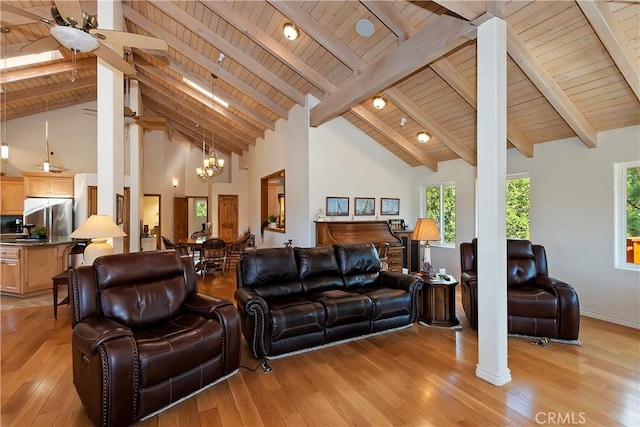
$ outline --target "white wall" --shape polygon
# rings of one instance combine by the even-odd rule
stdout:
[[[640,159],[640,125],[599,133],[599,148],[589,149],[577,138],[573,138],[536,145],[534,158],[526,158],[515,150],[508,150],[508,174],[529,173],[531,180],[531,240],[546,247],[550,275],[573,285],[579,295],[581,314],[633,327],[640,328],[640,272],[614,268],[614,202],[613,198],[614,180],[613,163]],[[439,172],[432,173],[421,167],[414,171],[414,186],[451,181],[456,183],[456,249],[432,248],[432,260],[436,267],[446,266],[447,270],[460,275],[459,243],[470,241],[475,235],[475,168],[460,160],[439,163]]]

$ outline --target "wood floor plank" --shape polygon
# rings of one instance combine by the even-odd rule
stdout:
[[[587,425],[640,425],[640,331],[590,318],[581,318],[581,347],[551,342],[547,347],[531,344],[528,339],[508,338],[508,355],[513,381],[497,388],[475,376],[477,357],[477,334],[469,328],[457,294],[457,314],[464,327],[461,331],[426,327],[416,324],[409,328],[271,361],[272,372],[265,373],[243,340],[240,373],[165,412],[137,424],[141,426],[270,426],[449,426],[524,426],[550,423],[546,417],[570,417]],[[22,300],[0,296],[0,426],[91,426],[73,385],[72,377],[70,312],[67,306],[59,307],[58,320],[53,319],[49,294]],[[233,299],[236,274],[232,271],[224,276],[209,276],[198,284],[202,293]]]

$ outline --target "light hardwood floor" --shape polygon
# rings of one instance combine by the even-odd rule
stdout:
[[[514,380],[500,388],[475,377],[477,334],[468,327],[462,309],[458,305],[458,316],[466,327],[461,331],[423,327],[417,324],[407,329],[269,362],[274,370],[268,373],[241,368],[239,374],[157,416],[138,424],[148,426],[311,426],[520,425],[640,425],[640,331],[588,318],[582,318],[580,337],[582,346],[553,343],[544,348],[524,339],[509,338],[509,366]],[[54,321],[50,294],[27,299],[0,297],[1,340],[0,425],[5,426],[90,426],[72,382],[70,343],[70,312],[67,306],[59,306],[58,319]],[[233,299],[236,273],[232,270],[224,276],[209,276],[200,287],[201,292]],[[242,365],[251,368],[258,366],[243,341]]]

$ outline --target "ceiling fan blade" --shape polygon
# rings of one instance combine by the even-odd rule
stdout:
[[[168,50],[168,45],[166,41],[158,38],[120,31],[97,29],[92,29],[88,32],[97,36],[103,42],[117,44],[123,46],[161,50]]]
[[[53,36],[50,36],[34,41],[23,46],[19,51],[20,55],[35,54],[59,49],[61,46],[57,40]]]
[[[83,14],[81,6],[79,0],[53,0],[61,16],[66,22],[75,27],[82,28],[83,24]]]
[[[39,16],[32,13],[19,8],[15,7],[3,2],[2,7],[2,11],[3,13],[7,12],[15,14],[32,20],[42,22],[46,24],[50,24],[52,22],[47,19]]]
[[[115,68],[121,71],[126,75],[136,75],[136,69],[113,50],[105,45],[101,44],[99,48],[92,52],[98,57],[108,63]]]

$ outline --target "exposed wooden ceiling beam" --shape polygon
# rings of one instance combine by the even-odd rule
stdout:
[[[430,67],[475,109],[477,110],[477,91],[475,86],[446,58],[442,57],[430,64]],[[514,125],[507,119],[507,137],[511,144],[527,157],[533,157],[534,150],[532,142]]]
[[[47,85],[13,92],[7,92],[7,102],[20,102],[31,99],[41,97],[46,97],[63,92],[77,90],[95,86],[97,85],[97,80],[96,76],[75,80],[74,82],[70,81],[59,83],[54,85],[48,84]]]
[[[97,99],[97,93],[89,93],[75,96],[56,100],[49,102],[47,107],[44,103],[31,105],[24,107],[14,108],[6,112],[6,120],[8,120],[31,115],[43,112],[48,108],[48,110],[53,110],[87,102],[94,101]]]
[[[333,92],[338,88],[316,70],[283,46],[276,40],[259,28],[244,16],[234,11],[223,2],[219,1],[205,2],[202,5],[218,15],[256,43],[273,55],[281,60],[290,68],[319,89],[325,92]]]
[[[139,81],[154,91],[145,93],[145,95],[155,100],[161,105],[174,106],[171,110],[178,112],[180,107],[186,110],[178,113],[190,117],[198,117],[202,123],[205,119],[202,113],[202,107],[195,104],[182,97],[172,97],[170,93],[167,93],[166,89],[150,78],[143,76],[139,76]],[[243,142],[251,145],[255,144],[255,139],[239,128],[231,126],[229,127],[224,127],[225,131],[234,135],[235,138]],[[217,129],[221,129],[223,126],[217,126]],[[207,117],[206,122],[211,120]]]
[[[598,136],[596,131],[584,117],[558,84],[531,51],[527,48],[525,43],[520,37],[513,27],[507,21],[507,50],[509,55],[518,65],[531,81],[571,128],[587,147],[592,148],[598,146]]]
[[[487,10],[486,2],[478,0],[478,1],[442,0],[434,0],[434,2],[469,21],[473,21],[485,13]]]
[[[315,18],[310,15],[301,7],[296,4],[296,2],[267,0],[272,6],[282,14],[290,19],[307,34],[323,46],[344,64],[353,70],[357,73],[364,71],[368,66],[357,54],[341,41],[327,28],[319,23]]]
[[[398,37],[399,42],[402,43],[415,34],[418,31],[416,29],[392,2],[367,0],[361,0],[361,3],[372,13],[392,32]]]
[[[471,165],[475,166],[477,162],[476,153],[468,147],[454,135],[450,132],[435,119],[407,97],[397,88],[391,87],[382,93],[386,97],[398,107],[424,128],[429,130],[435,136],[445,145],[461,158]]]
[[[612,59],[629,85],[638,100],[640,100],[640,61],[630,45],[624,32],[614,17],[610,10],[608,5],[604,2],[589,0],[578,0],[578,5],[607,50]]]
[[[231,108],[238,111],[257,122],[263,127],[271,130],[275,130],[275,123],[255,109],[244,104],[240,98],[233,97],[233,96],[219,87],[216,87],[216,95],[222,99],[234,100],[230,104]],[[168,67],[173,71],[178,74],[189,79],[189,80],[206,88],[210,83],[201,79],[199,75],[188,70],[173,61],[169,61]]]
[[[210,44],[260,79],[268,85],[274,88],[292,100],[297,104],[304,105],[304,95],[286,82],[270,71],[257,61],[247,55],[241,50],[216,33],[176,4],[168,1],[159,1],[152,4],[157,8],[188,29],[195,35]]]
[[[142,71],[151,76],[161,81],[174,91],[178,91],[178,94],[192,98],[203,104],[207,109],[211,109],[216,113],[225,117],[233,122],[239,127],[243,129],[248,134],[255,138],[259,137],[264,139],[264,130],[249,122],[245,119],[236,115],[228,109],[214,102],[209,98],[182,82],[161,71],[161,70],[148,64],[136,63],[137,67]]]
[[[55,74],[77,70],[84,68],[96,68],[96,58],[94,57],[79,60],[74,64],[70,62],[60,62],[51,64],[11,70],[0,73],[0,84],[8,83]]]
[[[453,49],[463,44],[468,40],[462,36],[463,28],[463,21],[454,17],[443,15],[396,48],[383,58],[356,77],[348,81],[335,93],[329,96],[311,109],[310,126],[318,126],[337,117],[352,106],[371,96],[421,68]]]
[[[434,171],[437,171],[437,162],[401,135],[394,129],[379,119],[364,107],[360,105],[351,107],[351,111],[359,117],[366,121],[373,127],[388,139],[410,156],[425,166]]]
[[[127,5],[123,4],[124,17],[132,22],[153,36],[165,39],[170,47],[188,57],[202,67],[215,74],[220,78],[266,108],[272,111],[282,118],[288,118],[288,111],[270,98],[246,83],[241,79],[220,66],[219,64],[191,47],[182,40],[153,23]]]

